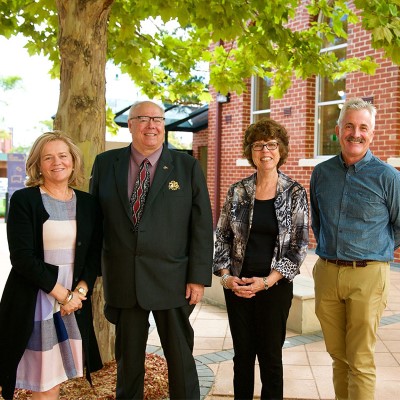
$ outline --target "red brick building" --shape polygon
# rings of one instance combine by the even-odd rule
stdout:
[[[232,92],[228,103],[217,103],[215,91],[212,96],[214,100],[209,106],[208,129],[194,134],[193,143],[193,155],[201,160],[203,166],[206,170],[214,217],[216,224],[228,187],[234,182],[251,174],[253,170],[242,157],[242,137],[247,126],[263,117],[271,118],[285,126],[290,135],[290,151],[287,163],[280,169],[301,183],[308,191],[310,178],[314,165],[339,152],[339,146],[334,130],[341,105],[346,98],[361,97],[370,100],[378,110],[374,139],[371,149],[376,156],[400,169],[400,67],[395,65],[380,52],[373,49],[370,44],[370,34],[359,25],[347,24],[348,40],[339,39],[333,44],[329,43],[320,51],[334,51],[341,58],[372,56],[379,65],[375,75],[371,76],[360,73],[350,73],[345,78],[332,83],[318,76],[305,80],[293,80],[293,84],[285,96],[278,100],[266,96],[269,81],[258,78],[249,79],[247,83],[248,91],[239,97]],[[301,29],[307,26],[310,22],[308,13],[300,11],[292,23],[293,29]],[[315,248],[315,241],[311,234],[310,248]],[[400,261],[400,252],[396,253],[396,260]]]

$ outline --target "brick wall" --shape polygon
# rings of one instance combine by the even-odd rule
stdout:
[[[348,26],[348,57],[360,57],[371,55],[379,65],[375,75],[369,76],[359,73],[348,74],[346,78],[346,97],[371,97],[378,110],[374,140],[371,146],[372,152],[386,162],[389,157],[400,157],[400,68],[384,57],[382,52],[371,49],[370,35],[359,24]],[[250,96],[250,79],[247,83],[247,92],[239,96],[231,92],[230,102],[224,104],[210,103],[209,113],[208,134],[198,133],[194,135],[194,149],[204,144],[207,136],[208,154],[207,169],[208,183],[213,210],[214,223],[216,223],[229,186],[236,181],[251,174],[255,171],[250,167],[237,166],[237,160],[242,159],[242,142],[243,134],[250,121],[251,94]],[[285,126],[290,136],[290,151],[287,163],[280,169],[301,183],[309,193],[309,181],[313,168],[299,166],[299,159],[313,159],[314,155],[315,93],[315,78],[305,80],[293,80],[292,86],[281,100],[271,99],[271,118]],[[297,29],[301,29],[309,24],[309,15],[300,7],[296,20],[291,23]],[[315,247],[315,242],[311,231],[310,249]],[[284,108],[290,108],[290,115],[284,115]],[[400,261],[400,251],[396,255],[396,261]],[[215,169],[219,161],[220,173]],[[216,92],[210,91],[214,99]]]
[[[208,140],[209,132],[208,128],[198,132],[194,134],[194,138],[192,148],[194,157],[200,160],[201,157],[200,152],[200,147],[207,146],[208,148]]]

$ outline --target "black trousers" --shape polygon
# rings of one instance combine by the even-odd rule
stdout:
[[[170,399],[189,400],[198,400],[200,396],[199,384],[195,361],[192,354],[194,342],[194,333],[188,318],[195,307],[188,305],[180,308],[166,310],[152,311],[168,366],[169,387]],[[144,395],[145,354],[149,325],[149,311],[137,306],[127,309],[113,309],[106,305],[105,313],[114,318],[116,325],[116,336],[115,349],[117,365],[117,381],[116,398],[120,400],[143,399]]]
[[[286,324],[293,295],[293,283],[282,282],[265,291],[258,292],[255,297],[248,299],[238,297],[230,290],[224,290],[229,322],[234,348],[234,398],[240,400],[253,399],[254,391],[254,380],[255,360],[257,355],[262,385],[261,399],[283,399],[283,379],[282,348],[284,344],[286,332]]]

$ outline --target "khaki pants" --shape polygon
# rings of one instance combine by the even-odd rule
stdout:
[[[390,266],[388,262],[369,262],[365,268],[341,266],[319,259],[315,264],[313,272],[315,284],[315,300],[316,314],[321,324],[327,350],[333,359],[333,383],[337,400],[374,400],[376,374],[375,369],[374,355],[376,340],[376,335],[380,319],[387,303],[390,281]]]

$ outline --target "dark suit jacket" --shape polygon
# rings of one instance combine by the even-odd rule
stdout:
[[[32,332],[37,294],[39,289],[49,293],[55,286],[58,275],[58,266],[50,264],[44,262],[43,234],[43,224],[49,217],[43,205],[38,187],[20,189],[14,193],[11,199],[7,227],[8,242],[12,267],[4,289],[0,305],[0,384],[3,388],[3,398],[12,398],[14,389],[16,370]],[[87,193],[75,190],[77,201],[76,219],[77,223],[77,232],[73,284],[72,291],[80,280],[85,280],[91,290],[100,271],[101,237],[101,216],[99,208],[94,198]],[[83,341],[84,357],[87,372],[96,371],[102,367],[100,356],[93,327],[90,295],[89,291],[87,300],[83,302],[83,308],[75,313]]]
[[[90,190],[99,200],[104,218],[103,228],[104,234],[102,260],[103,283],[106,303],[114,308],[128,308],[138,303],[143,308],[149,310],[160,310],[180,307],[188,303],[185,297],[186,283],[197,283],[207,286],[211,285],[211,271],[213,248],[212,217],[209,196],[203,172],[197,160],[189,155],[163,148],[151,187],[147,196],[143,215],[137,233],[134,232],[127,189],[128,170],[131,153],[131,146],[125,148],[108,151],[97,156],[93,167]]]

